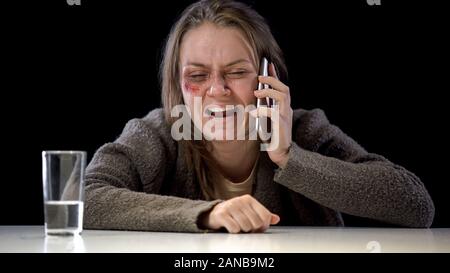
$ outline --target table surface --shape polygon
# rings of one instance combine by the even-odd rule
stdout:
[[[389,228],[363,228],[307,227],[272,227],[266,233],[252,234],[198,233],[144,232],[97,230],[84,230],[81,236],[58,237],[54,236],[44,236],[44,226],[0,226],[0,252],[24,252],[28,253],[51,252],[151,252],[174,253],[231,253],[235,252],[256,253],[323,252],[450,252],[450,229],[411,229]]]

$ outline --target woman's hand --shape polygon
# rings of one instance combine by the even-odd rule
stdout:
[[[255,90],[254,93],[257,98],[262,98],[269,97],[275,100],[277,107],[271,108],[265,107],[261,107],[249,113],[254,117],[267,117],[271,118],[272,124],[272,133],[271,140],[269,145],[268,154],[271,160],[281,168],[284,168],[288,160],[288,155],[292,140],[292,129],[293,111],[290,105],[290,92],[289,87],[284,84],[279,80],[272,62],[269,67],[269,77],[259,76],[258,80],[262,83],[270,85],[272,89]],[[278,114],[278,118],[274,116]]]
[[[244,195],[242,196],[236,197],[215,205],[211,211],[201,216],[199,220],[199,223],[202,228],[217,230],[221,228],[226,228],[228,232],[232,233],[247,232],[263,232],[268,229],[270,225],[276,224],[281,220],[279,216],[270,212],[266,208],[250,195]]]

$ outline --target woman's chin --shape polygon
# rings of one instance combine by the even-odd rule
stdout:
[[[235,130],[233,129],[228,130],[224,129],[217,129],[216,131],[214,128],[212,132],[210,132],[204,131],[203,134],[205,138],[205,139],[213,141],[230,141],[235,140],[237,139]]]

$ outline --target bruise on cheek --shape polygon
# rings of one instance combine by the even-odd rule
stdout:
[[[199,92],[200,91],[200,87],[197,85],[190,83],[186,81],[184,83],[184,90],[190,93],[194,93],[194,94]]]

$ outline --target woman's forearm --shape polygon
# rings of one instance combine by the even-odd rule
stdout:
[[[123,188],[118,188],[102,183],[91,183],[86,187],[85,218],[84,227],[88,229],[106,229],[129,230],[156,231],[193,232],[203,232],[197,225],[198,217],[204,212],[211,209],[220,201],[207,201],[193,200],[170,196],[166,196],[136,192]]]
[[[320,204],[341,212],[357,216],[371,218],[399,225],[413,227],[430,227],[434,216],[434,205],[422,182],[413,174],[403,168],[393,164],[379,156],[368,154],[366,159],[359,158],[358,163],[348,162],[335,158],[326,156],[303,149],[294,143],[291,148],[288,162],[284,169],[279,169],[275,176],[275,181],[311,199]]]

